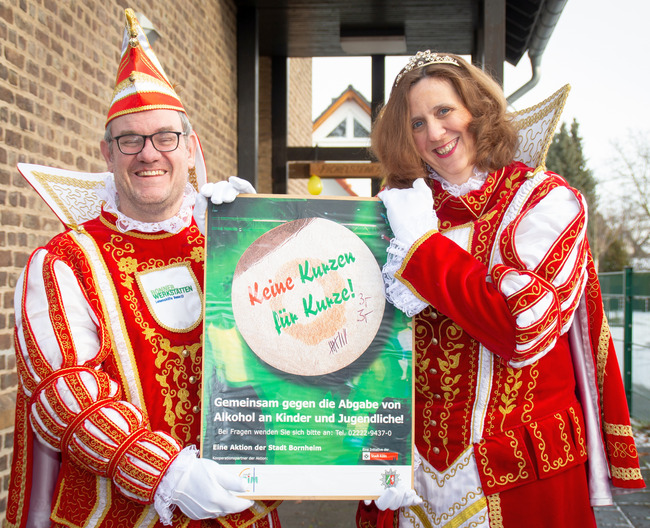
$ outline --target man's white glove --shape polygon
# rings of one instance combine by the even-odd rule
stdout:
[[[201,234],[205,235],[206,229],[206,215],[208,202],[207,198],[200,193],[196,193],[195,199],[195,203],[193,211],[193,216],[199,229]]]
[[[246,180],[231,175],[228,180],[221,181],[214,183],[210,182],[203,185],[200,190],[201,194],[210,200],[213,204],[217,205],[233,202],[237,195],[242,193],[255,194],[256,192],[251,183]]]
[[[407,507],[417,505],[422,503],[422,500],[413,489],[399,485],[394,487],[390,487],[383,491],[379,497],[374,501],[378,509],[383,510],[397,510],[403,507]],[[373,501],[368,500],[364,500],[364,504],[369,505]]]
[[[422,177],[414,181],[412,188],[406,189],[386,189],[377,194],[386,207],[388,220],[397,241],[409,247],[425,233],[438,228],[438,220],[434,208],[433,194]]]
[[[194,458],[186,469],[171,493],[171,503],[178,506],[185,515],[195,520],[214,518],[229,514],[240,512],[249,508],[254,504],[251,500],[237,497],[233,492],[245,492],[245,487],[241,479],[221,468],[217,462],[203,458]]]

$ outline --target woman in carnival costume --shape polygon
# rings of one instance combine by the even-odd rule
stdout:
[[[386,186],[380,194],[394,235],[384,271],[387,298],[414,319],[415,395],[415,492],[391,488],[375,501],[359,503],[357,526],[549,527],[596,526],[592,506],[611,504],[610,484],[625,488],[644,487],[618,365],[603,310],[600,288],[586,236],[587,210],[585,199],[558,174],[545,170],[543,161],[534,168],[514,160],[518,145],[517,130],[500,87],[486,73],[455,55],[424,51],[413,57],[397,76],[389,98],[372,131],[372,149],[383,167]]]

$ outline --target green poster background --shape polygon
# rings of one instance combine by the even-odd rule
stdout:
[[[208,218],[206,267],[202,442],[202,455],[227,466],[247,480],[250,494],[257,496],[374,496],[398,480],[411,482],[412,446],[412,369],[410,320],[387,302],[379,330],[371,344],[355,362],[337,371],[319,376],[301,376],[286,373],[266,364],[253,353],[236,327],[231,300],[233,274],[241,256],[252,243],[275,227],[300,218],[322,218],[334,221],[355,233],[369,248],[381,269],[386,259],[386,250],[391,236],[382,202],[375,199],[333,199],[259,195],[238,197],[233,203],[210,207]],[[323,244],[337,245],[335,240],[324,240]],[[271,466],[276,467],[275,478],[269,472]],[[342,478],[351,491],[341,486]]]

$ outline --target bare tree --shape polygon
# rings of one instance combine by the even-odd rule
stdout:
[[[646,136],[639,134],[631,135],[623,144],[616,142],[614,146],[620,155],[613,164],[613,170],[621,184],[624,197],[621,203],[617,205],[614,211],[610,205],[608,219],[612,216],[618,217],[622,222],[622,229],[620,235],[629,247],[637,268],[650,268],[650,142]]]

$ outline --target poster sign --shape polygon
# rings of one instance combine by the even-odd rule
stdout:
[[[240,196],[232,203],[211,207],[208,217],[206,267],[202,442],[202,456],[213,459],[244,480],[249,498],[372,498],[399,482],[412,485],[412,399],[413,387],[410,320],[385,301],[381,271],[391,235],[381,202],[375,199],[262,196]]]

